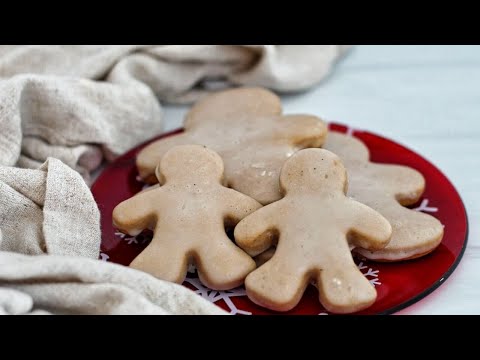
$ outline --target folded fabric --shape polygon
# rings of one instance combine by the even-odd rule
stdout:
[[[7,165],[31,168],[36,168],[49,157],[58,158],[83,175],[88,182],[90,173],[101,164],[104,154],[119,154],[149,137],[161,132],[161,110],[160,105],[148,87],[139,83],[135,86],[119,86],[108,83],[78,78],[38,75],[18,75],[6,80],[0,80],[0,165]]]
[[[47,255],[31,256],[0,252],[0,314],[80,314],[103,315],[141,314],[164,315],[226,315],[223,310],[183,286],[157,279],[148,274],[120,265],[79,257]]]

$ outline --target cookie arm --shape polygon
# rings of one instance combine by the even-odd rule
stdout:
[[[403,165],[383,164],[375,164],[371,167],[375,173],[374,175],[383,180],[389,187],[389,188],[394,190],[396,199],[401,205],[406,206],[414,204],[419,200],[425,189],[425,179],[420,172],[412,168]]]
[[[351,245],[369,250],[378,250],[384,248],[388,243],[392,234],[392,228],[389,222],[380,214],[366,205],[350,200],[351,204],[352,214],[354,221],[350,228],[348,235],[349,241]]]
[[[255,256],[263,252],[272,246],[276,241],[278,237],[277,224],[274,217],[276,204],[271,204],[256,211],[239,222],[234,231],[234,237],[237,244],[239,246],[251,256]]]
[[[292,143],[300,148],[313,147],[313,148],[320,147],[324,144],[327,134],[327,126],[325,122],[316,116],[308,115],[283,115],[279,122],[279,126],[276,130],[291,141]]]
[[[131,198],[124,201],[115,207],[112,214],[113,225],[121,231],[135,237],[145,229],[152,228],[157,219],[153,209],[152,194],[156,190],[152,189],[140,193]]]
[[[244,218],[262,207],[262,205],[258,202],[252,198],[232,189],[227,189],[226,196],[226,219],[228,225],[234,226],[240,222]]]

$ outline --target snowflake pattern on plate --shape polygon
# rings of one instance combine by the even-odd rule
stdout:
[[[145,244],[145,243],[150,241],[151,239],[147,237],[142,234],[136,235],[138,236],[133,236],[127,235],[116,230],[115,235],[116,236],[123,240],[127,242],[128,245],[135,244]]]
[[[438,212],[438,208],[429,206],[429,199],[423,199],[421,203],[418,207],[417,207],[412,210],[419,211],[429,213],[434,213]]]
[[[364,265],[364,262],[360,262],[357,266],[359,269],[374,287],[378,286],[376,285],[381,285],[381,283],[378,278],[379,270],[375,270],[372,268],[366,265]]]
[[[239,309],[238,309],[231,299],[233,297],[246,296],[246,291],[242,288],[238,288],[230,290],[224,291],[219,291],[213,290],[203,285],[198,278],[186,278],[185,281],[195,287],[194,292],[213,303],[223,300],[226,304],[230,310],[230,314],[234,315],[239,314],[246,315],[250,315],[253,313]]]
[[[187,278],[184,280],[194,287],[196,293],[212,303],[215,303],[222,300],[226,303],[232,315],[240,314],[245,315],[252,315],[252,313],[237,308],[231,298],[236,297],[247,296],[244,288],[240,287],[235,289],[224,291],[219,291],[213,290],[203,285],[197,277]],[[360,262],[357,266],[359,269],[374,287],[381,285],[379,278],[379,270],[376,270],[364,264],[364,262]],[[194,265],[189,265],[188,272],[196,275],[196,269]],[[318,315],[328,315],[328,312],[323,312]]]

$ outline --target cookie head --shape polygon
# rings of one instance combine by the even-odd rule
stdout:
[[[163,156],[156,170],[156,175],[160,183],[164,184],[168,181],[179,181],[186,180],[190,182],[194,180],[200,183],[221,182],[223,177],[224,166],[221,157],[215,152],[202,145],[180,145],[172,148]]]
[[[351,162],[362,161],[368,161],[370,157],[368,148],[363,142],[356,138],[352,136],[346,136],[346,135],[333,132],[329,132],[327,136],[326,141],[323,147],[336,154],[345,161]]]
[[[205,124],[210,122],[215,123],[217,122],[224,123],[226,119],[234,118],[238,120],[242,118],[253,117],[262,117],[279,116],[282,112],[282,108],[280,98],[275,94],[267,89],[259,88],[237,88],[221,91],[210,95],[196,103],[189,112],[186,117],[184,125],[186,129]]]
[[[338,190],[345,193],[347,188],[347,176],[346,171],[339,157],[330,151],[322,149],[314,149],[312,148],[299,151],[286,161],[282,169],[280,179],[280,184],[283,191],[289,193],[298,192],[305,193],[306,188],[310,191],[327,191]]]

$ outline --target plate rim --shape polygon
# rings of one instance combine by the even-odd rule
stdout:
[[[388,137],[366,130],[352,128],[345,124],[333,121],[329,121],[327,124],[329,131],[333,131],[345,134],[347,129],[352,129],[351,136],[355,136],[355,133],[362,133],[378,137],[398,145],[422,158],[437,170],[448,182],[452,189],[458,197],[461,203],[465,220],[466,230],[461,249],[456,259],[437,281],[436,281],[429,287],[420,293],[401,303],[385,310],[376,313],[371,315],[391,315],[396,313],[417,303],[428,296],[445,283],[457,268],[465,253],[468,242],[469,232],[469,222],[468,215],[465,204],[458,190],[447,176],[429,159],[399,142]],[[185,130],[183,127],[178,127],[159,134],[143,142],[136,145],[122,154],[104,168],[90,187],[92,194],[96,186],[106,174],[108,169],[117,161],[134,156],[142,149],[149,144],[160,139],[180,134]],[[364,142],[360,137],[355,137],[360,141]],[[339,128],[345,128],[345,131],[338,129]]]

